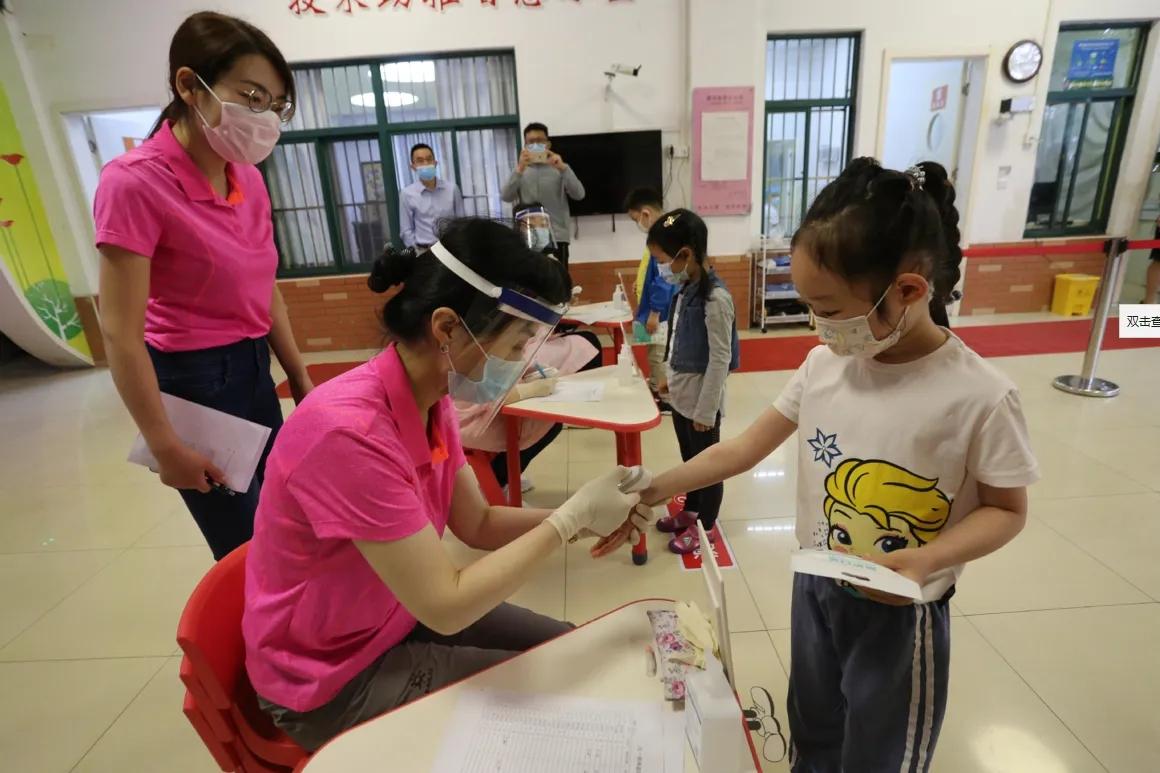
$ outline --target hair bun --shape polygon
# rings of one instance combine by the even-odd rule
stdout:
[[[416,260],[416,251],[412,248],[401,249],[388,245],[384,250],[382,254],[374,263],[367,281],[369,289],[376,293],[384,293],[392,287],[405,282],[413,271]]]

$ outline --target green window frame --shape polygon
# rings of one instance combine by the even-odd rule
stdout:
[[[1037,148],[1036,173],[1029,199],[1023,238],[1040,238],[1105,233],[1133,107],[1150,24],[1132,22],[1061,24],[1060,37],[1069,39],[1066,44],[1057,43],[1051,70],[1046,76],[1051,79]],[[1138,31],[1122,78],[1117,75],[1111,83],[1067,88],[1066,71],[1072,56],[1073,36],[1088,33],[1095,37],[1119,31]],[[1083,184],[1080,179],[1085,160],[1095,160],[1094,185]]]
[[[463,193],[466,213],[497,217],[510,213],[510,208],[480,189],[498,191],[518,154],[520,121],[514,50],[510,49],[478,50],[300,63],[292,65],[299,87],[299,102],[295,117],[283,132],[273,155],[260,165],[271,195],[275,239],[280,255],[279,278],[296,278],[366,272],[386,240],[399,246],[399,192],[411,179],[400,179],[409,167],[409,146],[424,141],[436,148],[441,178],[453,181]],[[443,104],[435,113],[454,113],[454,117],[426,117],[410,105],[423,102],[416,94],[392,92],[383,74],[426,65],[452,74],[460,91],[438,95]],[[433,74],[402,87],[436,96]],[[493,160],[488,169],[476,169],[484,153]],[[483,103],[498,105],[502,112],[481,110]],[[462,163],[464,154],[476,157],[476,164]],[[337,116],[349,125],[327,125]],[[365,98],[357,104],[351,94]],[[352,182],[356,169],[361,180]]]
[[[768,35],[766,45],[765,109],[762,176],[762,233],[769,234],[778,229],[788,237],[800,225],[810,204],[824,185],[836,177],[852,156],[862,35],[858,31]]]

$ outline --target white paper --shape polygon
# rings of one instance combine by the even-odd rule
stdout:
[[[222,483],[235,492],[248,491],[261,456],[271,433],[270,428],[162,392],[162,403],[173,429],[183,442],[208,457],[225,474]],[[156,469],[159,465],[140,433],[134,442],[128,457],[129,462]]]
[[[955,580],[954,571],[949,569],[933,574],[922,587],[914,581],[892,570],[867,560],[848,554],[825,550],[801,550],[792,554],[791,565],[795,572],[836,579],[923,602],[939,600]]]
[[[603,399],[606,385],[602,382],[583,382],[562,380],[557,382],[555,389],[550,399],[554,401],[565,402],[598,402]]]
[[[664,701],[603,700],[553,695],[531,695],[488,690],[465,690],[458,700],[441,742],[433,773],[612,773],[672,773],[665,768],[665,745],[673,740],[665,738]]]
[[[733,181],[748,179],[750,114],[746,111],[702,112],[701,119],[701,181]]]
[[[632,321],[631,311],[623,308],[618,308],[610,302],[589,304],[572,308],[564,315],[565,319],[588,325],[603,322],[622,322],[626,324]]]

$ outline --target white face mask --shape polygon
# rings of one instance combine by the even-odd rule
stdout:
[[[878,300],[867,314],[846,319],[837,320],[815,317],[815,322],[820,340],[839,356],[852,356],[862,358],[872,358],[894,346],[901,337],[908,307],[904,309],[897,324],[886,337],[879,339],[875,337],[870,324],[869,318],[883,301],[889,291],[889,287]]]
[[[206,89],[221,104],[221,116],[218,126],[212,127],[198,108],[194,105],[195,110],[201,119],[208,144],[222,158],[231,163],[256,165],[268,157],[277,143],[281,132],[281,121],[275,113],[269,110],[259,113],[253,112],[248,106],[224,101],[198,76],[199,80]]]

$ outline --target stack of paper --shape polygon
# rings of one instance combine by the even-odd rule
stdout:
[[[235,492],[244,492],[249,489],[259,461],[271,433],[270,428],[170,395],[162,393],[162,402],[173,429],[183,442],[209,458],[224,474],[224,480],[219,481]],[[158,463],[142,436],[138,434],[127,461],[157,470]]]

